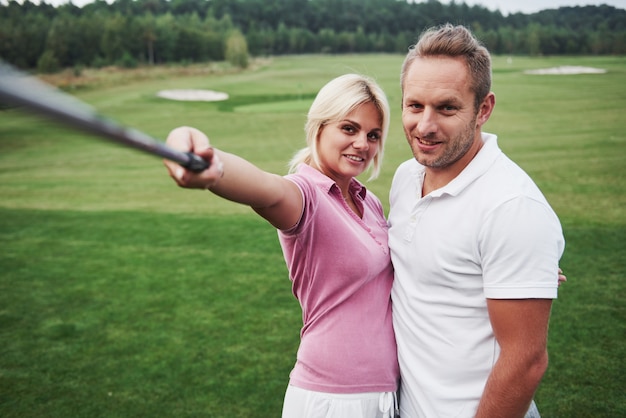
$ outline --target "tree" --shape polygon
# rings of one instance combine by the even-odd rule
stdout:
[[[307,53],[366,52],[405,52],[408,46],[414,43],[421,31],[432,25],[448,22],[470,26],[495,54],[626,54],[626,10],[608,6],[567,7],[530,14],[516,13],[505,17],[499,12],[492,12],[481,6],[468,6],[460,0],[444,3],[436,0],[418,2],[410,0],[112,0],[95,0],[81,8],[69,2],[56,7],[44,2],[6,0],[4,5],[0,0],[0,57],[22,69],[36,68],[44,52],[49,51],[42,63],[54,57],[60,67],[140,62],[151,64],[184,61],[224,60],[228,39],[236,31],[244,37],[248,55]]]
[[[156,20],[153,14],[150,12],[145,15],[137,18],[136,22],[140,29],[142,39],[144,42],[147,61],[149,65],[154,65],[155,61],[155,54],[154,50],[155,46],[155,42],[157,39]]]
[[[244,68],[248,68],[248,50],[246,40],[242,33],[234,29],[228,37],[226,43],[225,57],[228,62],[235,67]]]
[[[527,26],[526,32],[526,53],[532,56],[539,55],[541,51],[540,48],[541,43],[540,24],[532,23]]]
[[[127,25],[127,18],[118,13],[117,13],[106,20],[100,40],[100,48],[105,59],[108,63],[112,64],[121,59],[126,51],[125,46],[126,33],[125,29]]]
[[[75,25],[73,24],[76,18],[66,13],[62,13],[55,18],[50,26],[46,39],[45,50],[49,56],[53,56],[61,66],[72,66],[78,54],[77,54],[79,35],[73,32]]]
[[[155,24],[155,34],[153,43],[154,63],[172,62],[175,61],[175,53],[178,36],[178,31],[174,30],[176,24],[174,16],[170,13],[167,13],[156,17]]]

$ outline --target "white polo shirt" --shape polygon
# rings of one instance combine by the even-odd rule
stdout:
[[[402,380],[400,399],[401,417],[470,417],[474,414],[488,376],[499,353],[487,312],[486,299],[557,298],[558,264],[564,248],[564,240],[559,220],[538,188],[526,173],[500,151],[495,135],[483,134],[484,145],[468,166],[449,184],[422,197],[421,193],[425,167],[413,159],[402,164],[395,174],[390,194],[389,241],[395,272],[392,294],[394,322]]]

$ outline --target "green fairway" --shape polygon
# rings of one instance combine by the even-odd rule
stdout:
[[[177,189],[159,159],[97,139],[14,109],[0,109],[0,418],[71,417],[222,417],[263,418],[280,416],[283,395],[297,350],[301,320],[274,229],[248,209],[219,199],[207,192]],[[567,246],[560,264],[568,277],[553,306],[549,345],[550,366],[536,397],[542,417],[625,417],[626,358],[626,163],[626,57],[494,58],[495,112],[484,130],[498,134],[500,147],[536,180],[562,221]],[[388,206],[387,195],[396,166],[411,156],[401,128],[399,73],[402,55],[295,56],[269,59],[243,72],[119,78],[71,91],[109,117],[163,140],[176,125],[192,125],[206,132],[215,146],[248,158],[264,169],[283,174],[291,155],[304,145],[304,125],[307,109],[318,89],[331,78],[347,72],[361,72],[376,78],[387,92],[392,108],[392,124],[380,178],[366,185]],[[182,102],[158,98],[158,91],[168,89],[209,89],[230,94],[226,102]],[[522,71],[564,65],[606,68],[607,74],[556,75],[527,75]]]

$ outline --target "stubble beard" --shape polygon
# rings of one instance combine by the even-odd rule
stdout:
[[[443,153],[440,155],[431,156],[420,151],[417,145],[412,143],[418,139],[411,138],[413,155],[418,162],[424,166],[436,169],[441,169],[446,168],[452,165],[462,158],[470,149],[474,141],[476,119],[474,118],[466,127],[453,138],[445,142]],[[431,140],[435,141],[437,137],[425,137],[424,140]]]

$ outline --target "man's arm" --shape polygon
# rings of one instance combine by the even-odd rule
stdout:
[[[488,379],[475,418],[484,418],[503,417],[512,418],[524,416],[529,407],[548,365],[547,340],[549,318],[552,303],[552,299],[533,299],[507,300],[487,299],[487,306],[495,337],[501,349],[500,355]]]

